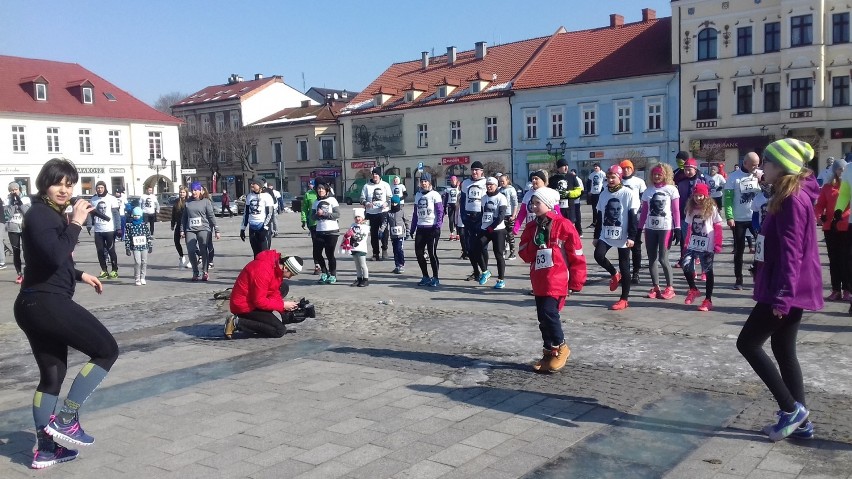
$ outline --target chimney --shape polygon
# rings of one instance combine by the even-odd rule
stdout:
[[[447,64],[452,66],[455,62],[456,58],[456,47],[452,46],[448,47],[447,48]]]
[[[648,8],[643,8],[642,11],[642,20],[643,22],[647,22],[651,20],[656,20],[656,12],[654,9]]]
[[[421,53],[421,65],[424,70],[429,67],[429,53],[428,51],[424,51],[422,52]]]
[[[310,100],[302,100],[301,103],[301,107],[304,108],[305,108],[310,106]]]
[[[254,76],[254,80],[259,80],[264,78],[263,74],[259,73],[256,73]]]
[[[624,24],[624,18],[622,15],[616,14],[611,14],[610,17],[610,26],[611,28],[615,28],[622,27]]]
[[[237,76],[236,74],[232,74],[228,77],[227,84],[229,85],[233,84],[237,82]]]
[[[482,59],[486,56],[487,52],[487,43],[483,41],[480,41],[475,43],[475,52],[476,50],[475,57],[477,59]]]

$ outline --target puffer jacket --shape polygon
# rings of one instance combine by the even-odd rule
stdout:
[[[282,311],[284,307],[283,299],[281,295],[280,288],[283,278],[283,271],[278,262],[280,254],[275,250],[267,250],[259,252],[257,257],[246,265],[240,273],[237,278],[230,296],[230,312],[239,315],[258,310],[263,311]]]

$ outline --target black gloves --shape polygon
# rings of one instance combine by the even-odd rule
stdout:
[[[127,256],[131,256],[131,254],[132,254],[130,249],[126,249],[126,254]]]
[[[301,228],[304,230],[306,230],[306,223],[307,222],[303,221],[301,223]]]
[[[149,247],[148,249],[148,253],[151,254],[152,254],[153,250],[153,247]]]
[[[673,239],[674,237],[673,244],[678,245],[680,245],[683,241],[683,233],[682,229],[678,228],[675,228],[673,232],[674,234]]]
[[[837,230],[837,226],[840,221],[842,220],[842,216],[843,214],[842,210],[835,210],[834,212],[834,216],[831,225],[831,230]]]

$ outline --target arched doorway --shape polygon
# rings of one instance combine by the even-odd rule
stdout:
[[[153,175],[145,180],[143,184],[143,191],[147,191],[147,188],[153,187],[155,193],[173,192],[173,184],[171,180],[167,177],[163,175]]]

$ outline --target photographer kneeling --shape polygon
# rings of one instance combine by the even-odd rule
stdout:
[[[230,340],[235,330],[250,332],[264,337],[281,338],[286,332],[285,325],[300,322],[309,317],[315,317],[314,306],[304,300],[297,302],[283,300],[290,288],[284,281],[302,272],[303,260],[296,256],[282,257],[276,250],[266,250],[258,253],[256,258],[247,264],[238,276],[230,296],[230,310],[232,314],[226,320],[224,330],[225,337]],[[277,310],[281,315],[281,320],[274,314]]]

